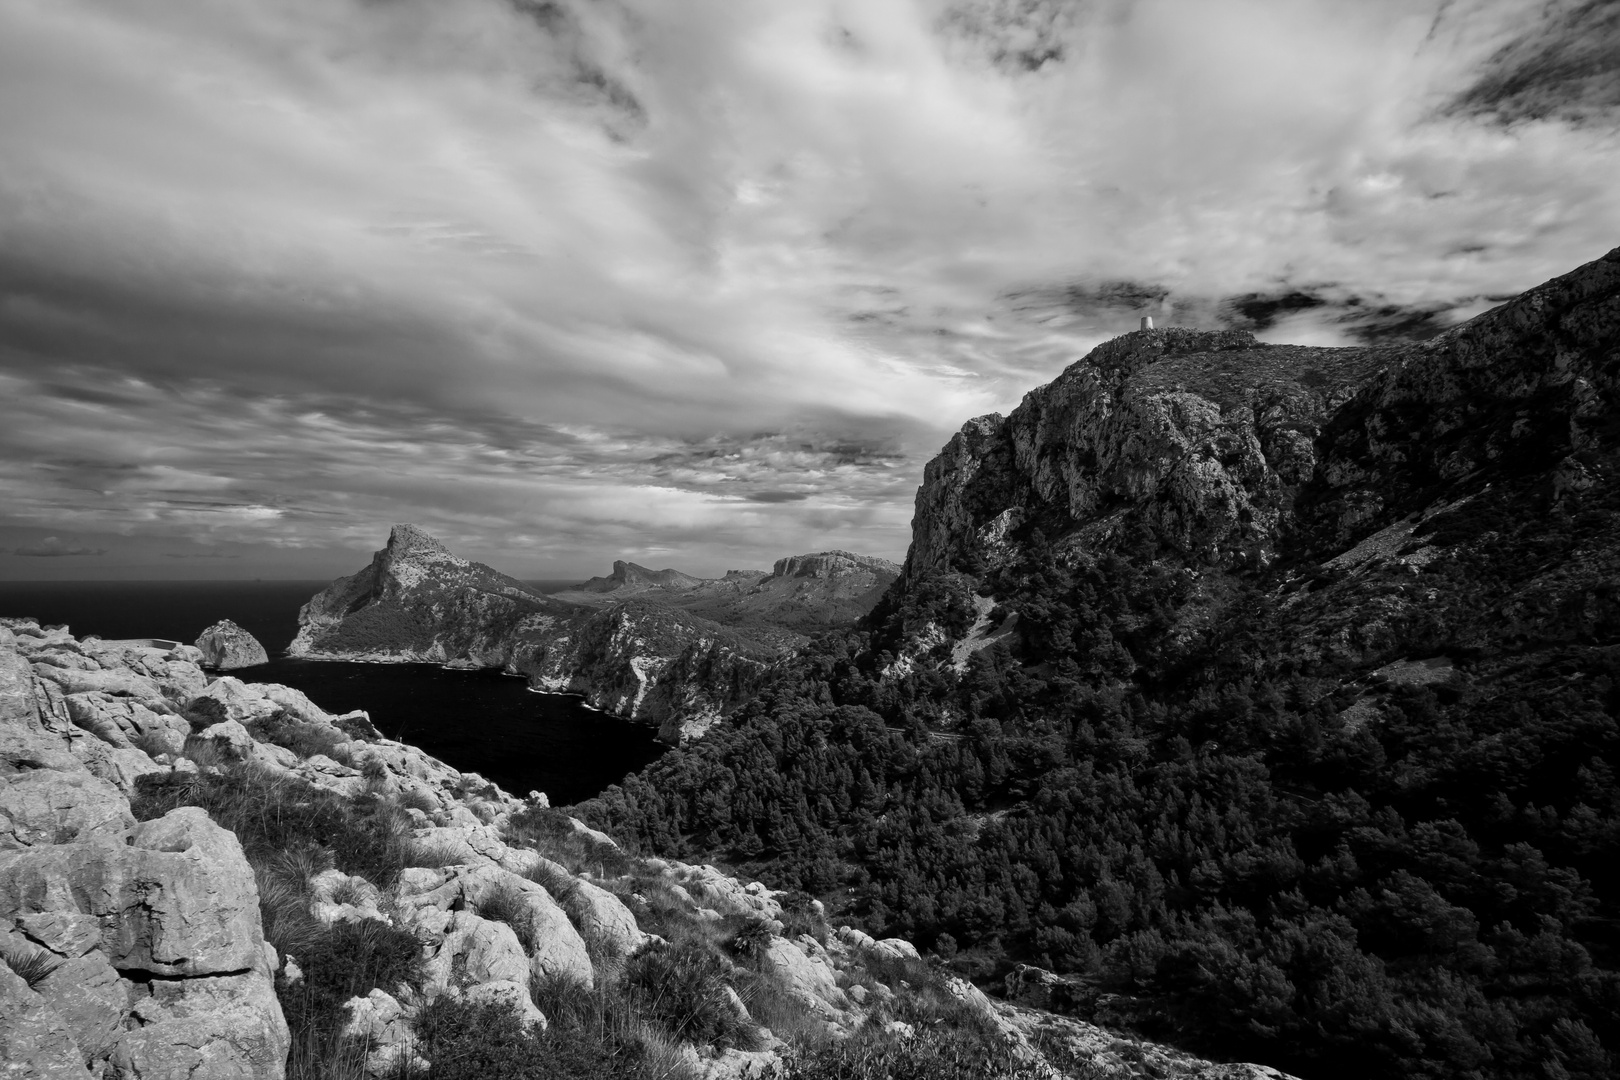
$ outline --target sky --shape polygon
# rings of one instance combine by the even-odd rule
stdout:
[[[1334,345],[1427,337],[1620,244],[1620,5],[1584,0],[142,0],[0,0],[0,578],[327,578],[359,569],[397,520],[417,523],[463,554],[523,578],[585,578],[618,558],[709,575],[832,547],[902,559],[922,466],[969,417],[1009,409],[1091,348],[1153,315],[1160,325],[1247,328],[1264,340]]]

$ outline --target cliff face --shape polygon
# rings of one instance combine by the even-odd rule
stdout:
[[[698,736],[754,691],[768,665],[801,638],[766,619],[751,630],[722,625],[702,609],[704,601],[736,599],[758,584],[758,579],[731,578],[708,581],[671,571],[650,571],[619,561],[611,578],[592,579],[601,588],[549,597],[484,565],[461,559],[417,527],[399,524],[366,568],[329,586],[304,605],[290,655],[318,659],[353,659],[498,667],[527,677],[535,689],[581,694],[594,708],[659,727],[663,739],[676,743]],[[843,556],[821,566],[813,587],[798,599],[801,611],[836,593],[841,601],[882,588],[871,568]],[[727,612],[721,604],[713,613],[725,622]]]
[[[1454,499],[1486,488],[1496,479],[1542,473],[1562,493],[1592,482],[1595,451],[1616,397],[1614,343],[1620,253],[1614,252],[1425,343],[1378,348],[1318,348],[1261,344],[1245,333],[1170,329],[1133,332],[1104,344],[1026,398],[1010,416],[989,415],[969,422],[928,466],[917,498],[907,578],[952,570],[979,572],[1014,558],[1036,528],[1066,551],[1100,553],[1130,546],[1197,569],[1259,570],[1281,557],[1321,559],[1443,496]]]
[[[299,631],[288,651],[290,656],[440,662],[464,660],[491,667],[509,662],[511,637],[525,618],[567,611],[520,581],[453,555],[444,545],[415,526],[404,524],[393,527],[387,545],[376,553],[369,565],[354,575],[339,579],[304,605],[299,614]]]

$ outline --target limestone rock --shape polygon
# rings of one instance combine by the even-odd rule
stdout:
[[[229,619],[223,619],[203,631],[194,645],[203,655],[203,666],[217,670],[233,670],[267,663],[269,658],[262,644],[250,633]]]
[[[594,985],[594,973],[584,941],[563,910],[544,887],[493,865],[485,865],[437,869],[411,869],[400,875],[399,890],[402,913],[419,931],[432,926],[433,912],[449,911],[459,904],[485,911],[498,903],[504,908],[519,907],[526,922],[526,935],[533,943],[526,964],[536,975],[565,977],[588,988]],[[451,928],[437,931],[448,938]],[[468,913],[456,910],[457,917]],[[519,955],[525,954],[520,944]]]
[[[72,1036],[70,1025],[19,977],[0,963],[0,1061],[9,1080],[93,1080],[84,1065],[85,1055]]]
[[[52,769],[36,769],[0,778],[0,850],[66,843],[96,834],[119,834],[135,824],[127,802],[113,785],[84,772],[65,772]]]
[[[366,997],[354,997],[344,1004],[349,1016],[342,1033],[347,1038],[363,1041],[369,1048],[366,1067],[368,1075],[379,1078],[396,1076],[403,1072],[425,1071],[430,1064],[413,1052],[411,1022],[414,1014],[391,995],[379,988],[373,988]]]
[[[93,842],[31,848],[0,853],[0,918],[52,913],[77,913],[105,920],[102,945],[114,967],[172,977],[245,971],[257,964],[263,943],[255,879],[235,835],[213,823],[200,808],[184,807],[130,830],[133,847],[119,843]]]
[[[225,1080],[282,1080],[290,1038],[269,974],[261,962],[255,969],[238,974],[173,980],[154,980],[146,985],[151,995],[135,1002],[132,1010],[142,1025],[124,1035],[113,1049],[111,1075],[118,1080],[191,1080],[203,1076]]]
[[[501,1006],[511,1011],[527,1029],[544,1031],[549,1023],[543,1013],[534,1005],[527,988],[527,983],[504,981],[492,981],[479,984],[458,992],[458,996],[476,1004]]]
[[[507,924],[483,918],[466,910],[452,912],[436,946],[431,946],[424,964],[425,981],[428,986],[443,989],[459,977],[473,984],[500,981],[527,984],[530,970],[530,962],[514,930]]]
[[[603,952],[617,956],[627,956],[636,952],[646,943],[648,936],[640,929],[632,912],[616,895],[588,881],[576,879],[561,903],[577,927],[582,937]]]
[[[65,1023],[78,1045],[88,1057],[103,1048],[112,1046],[120,1033],[123,1018],[130,1005],[131,984],[122,978],[98,949],[67,960],[34,986],[35,990]]]
[[[774,936],[764,951],[762,960],[790,990],[797,997],[818,1010],[846,1010],[850,1003],[842,990],[837,986],[835,973],[825,954],[815,955],[804,946],[803,941],[793,942]]]

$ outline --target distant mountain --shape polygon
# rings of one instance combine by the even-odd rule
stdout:
[[[1140,330],[1101,344],[1012,411],[969,421],[924,471],[904,573],[857,629],[825,637],[776,669],[732,723],[682,756],[669,755],[577,812],[664,853],[727,860],[778,884],[797,884],[877,931],[906,933],[973,978],[991,979],[1018,962],[1054,971],[1074,1012],[1224,1058],[1257,1060],[1318,1080],[1373,1076],[1445,1078],[1611,1077],[1620,1059],[1620,468],[1620,249],[1427,341],[1369,349],[1267,345],[1242,332]]]
[[[620,560],[614,562],[611,575],[604,577],[593,577],[578,587],[578,591],[598,593],[619,592],[652,588],[665,589],[687,589],[703,584],[705,580],[671,569],[653,570]]]
[[[620,560],[609,577],[595,578],[574,590],[550,596],[480,563],[465,561],[413,524],[393,527],[388,542],[360,572],[333,582],[304,605],[289,655],[306,658],[435,663],[465,667],[497,667],[527,677],[535,689],[581,694],[598,709],[660,726],[660,737],[672,743],[694,739],[752,694],[770,665],[808,640],[805,633],[851,622],[868,611],[900,570],[895,564],[839,551],[781,559],[774,574],[733,573],[722,579],[701,579],[672,570],[652,571]]]
[[[648,603],[665,604],[737,630],[781,650],[803,645],[810,635],[851,623],[868,613],[902,570],[899,565],[884,559],[836,550],[788,557],[778,560],[771,572],[731,570],[722,578],[702,579],[673,570],[650,571],[631,563],[615,562],[611,576],[593,578],[577,588],[555,594],[560,600],[588,604],[623,601],[632,595]]]

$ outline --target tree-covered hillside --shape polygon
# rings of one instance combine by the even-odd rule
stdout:
[[[739,719],[580,808],[583,815],[650,850],[731,860],[864,916],[874,929],[910,936],[982,981],[1024,961],[1074,975],[1073,1008],[1213,1055],[1264,1062],[1309,1077],[1594,1078],[1620,1069],[1620,529],[1620,429],[1613,399],[1620,381],[1620,254],[1613,254],[1430,343],[1392,351],[1342,386],[1286,376],[1270,346],[1212,335],[1148,332],[1107,344],[1007,417],[974,421],[927,471],[907,574],[858,630],[819,638]],[[1185,373],[1196,369],[1221,383],[1212,397]]]

